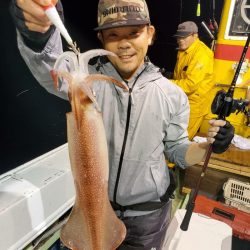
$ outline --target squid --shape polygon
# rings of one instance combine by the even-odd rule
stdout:
[[[90,58],[100,55],[105,55],[116,56],[112,53],[101,49],[97,49],[77,54],[71,51],[65,52],[58,58],[51,73],[57,88],[59,80],[67,81],[68,85],[69,99],[72,111],[66,114],[67,122],[67,135],[70,161],[76,194],[75,202],[67,222],[61,229],[60,237],[65,246],[74,250],[112,250],[117,248],[122,242],[126,235],[126,229],[124,224],[116,215],[110,204],[108,193],[108,184],[109,168],[107,142],[101,112],[92,89],[92,83],[96,80],[103,80],[107,82],[112,82],[128,92],[128,88],[125,84],[105,75],[97,74],[90,75],[88,71],[88,62]],[[67,60],[69,66],[68,70],[60,70],[60,66]]]

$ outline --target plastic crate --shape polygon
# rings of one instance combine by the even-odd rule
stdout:
[[[225,203],[230,206],[235,207],[242,211],[249,213],[250,213],[250,183],[243,182],[235,179],[229,178],[228,180],[223,186],[224,193]]]

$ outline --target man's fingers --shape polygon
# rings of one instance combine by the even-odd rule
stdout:
[[[220,120],[210,120],[209,122],[211,126],[209,129],[208,134],[208,142],[212,143],[212,149],[213,153],[215,153],[219,154],[225,152],[228,148],[234,136],[234,128],[228,121]]]
[[[48,26],[43,26],[33,23],[29,22],[25,22],[25,24],[28,28],[29,30],[37,32],[44,33],[48,31],[50,27],[50,25]]]
[[[59,0],[52,0],[53,5],[56,5],[58,1]]]
[[[219,127],[217,126],[223,127],[226,123],[226,121],[224,120],[217,120],[213,119],[209,121],[209,124],[212,126]]]
[[[217,132],[213,132],[209,131],[208,133],[208,137],[213,138],[217,135]]]
[[[17,2],[16,2],[18,7],[23,10],[24,13],[27,13],[33,16],[33,17],[41,22],[45,22],[45,23],[49,21],[49,20],[45,13],[43,7],[42,9],[41,5],[40,5],[33,1],[29,0],[17,0]]]
[[[51,4],[54,4],[55,1],[49,0],[32,0],[35,2],[39,5],[43,6],[47,6]]]
[[[208,131],[207,138],[209,143],[213,143],[216,140],[213,138],[217,136],[219,131],[221,128],[222,127],[226,124],[226,121],[222,120],[210,120],[209,122],[211,126]]]
[[[209,132],[213,132],[217,133],[220,129],[220,127],[210,127],[208,131]]]
[[[36,1],[30,0],[17,0],[17,6],[23,11],[23,15],[25,22],[25,24],[29,30],[37,32],[45,33],[50,27],[51,23],[46,15],[44,10],[41,5],[47,5],[52,2],[50,1],[52,0],[34,0]]]
[[[42,6],[46,6],[51,5],[51,4],[55,6],[57,4],[58,0],[33,0],[33,1]]]
[[[207,140],[208,143],[212,144],[215,140],[214,138],[208,137]]]
[[[51,21],[47,20],[49,21],[42,21],[39,19],[38,19],[32,15],[26,12],[23,12],[24,17],[27,22],[36,24],[41,26],[45,26],[46,27],[51,25]]]

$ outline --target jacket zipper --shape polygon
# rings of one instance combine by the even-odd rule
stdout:
[[[123,143],[119,162],[118,169],[115,186],[114,190],[113,201],[114,203],[119,205],[117,202],[117,194],[120,177],[122,166],[124,156],[126,145],[128,134],[129,127],[130,121],[131,112],[132,104],[132,99],[131,95],[134,87],[137,81],[146,68],[146,66],[142,71],[137,77],[134,82],[131,88],[129,88],[129,96],[127,112],[127,117],[125,131]]]

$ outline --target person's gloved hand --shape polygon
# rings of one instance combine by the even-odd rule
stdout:
[[[212,151],[215,153],[219,154],[225,152],[228,148],[234,136],[234,128],[230,123],[230,122],[222,120],[210,120],[209,123],[212,126],[209,128],[208,135],[208,142],[212,143]]]

